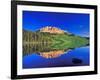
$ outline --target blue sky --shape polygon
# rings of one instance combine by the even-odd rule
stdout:
[[[89,25],[90,19],[89,21],[90,17],[89,19],[90,15],[89,14],[75,13],[68,13],[52,12],[45,12],[29,11],[23,11],[23,29],[31,31],[35,31],[38,30],[43,27],[48,26],[54,26],[66,31],[67,31],[76,35],[83,36],[84,36],[88,37],[89,35],[89,29],[90,23]]]

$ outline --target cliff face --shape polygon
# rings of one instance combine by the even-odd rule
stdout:
[[[40,32],[45,32],[58,34],[64,34],[64,31],[59,29],[55,27],[49,26],[47,26],[45,27],[41,29],[40,28]]]

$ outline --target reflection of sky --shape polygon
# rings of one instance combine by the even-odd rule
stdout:
[[[56,12],[58,13],[54,12],[44,12],[28,11],[23,11],[23,29],[27,30],[34,31],[46,26],[53,26],[57,27],[61,29],[77,35],[84,36],[89,36],[89,25],[90,27],[89,22],[89,14],[75,13],[60,13]]]
[[[48,59],[34,53],[31,54],[23,57],[23,68],[37,68],[52,67],[57,67],[72,66],[84,66],[89,65],[89,61],[90,63],[89,59],[90,61],[89,56],[90,56],[89,51],[89,46],[85,47],[83,47],[74,49],[68,52],[65,52],[65,54],[63,54],[60,56],[56,58],[48,58]],[[74,58],[79,59],[82,61],[82,64],[74,64],[72,61]]]

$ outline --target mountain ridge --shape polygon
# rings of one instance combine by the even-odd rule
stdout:
[[[54,26],[46,26],[42,28],[38,31],[43,32],[45,32],[53,34],[64,34],[65,33],[70,34],[68,32],[60,29]]]

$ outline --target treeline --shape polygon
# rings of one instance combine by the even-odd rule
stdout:
[[[23,30],[23,42],[51,42],[52,40],[50,37],[50,33],[36,32],[34,32]]]

